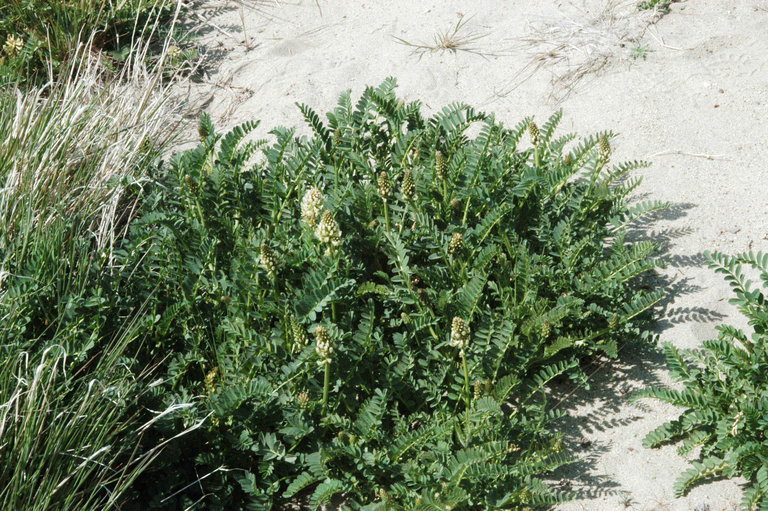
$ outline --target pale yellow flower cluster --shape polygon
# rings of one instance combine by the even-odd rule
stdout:
[[[316,339],[316,352],[320,358],[317,365],[322,366],[327,365],[331,363],[331,356],[333,352],[333,348],[331,344],[331,337],[325,326],[320,325],[315,328],[314,334]]]
[[[318,224],[315,233],[318,239],[329,246],[329,248],[333,248],[338,247],[341,243],[341,232],[337,223],[329,211],[325,211],[323,214],[322,219]]]
[[[315,227],[320,219],[323,209],[323,196],[321,191],[315,187],[311,187],[305,194],[301,202],[301,212],[302,218],[310,227]]]
[[[14,34],[10,34],[7,38],[5,43],[3,44],[2,49],[3,53],[9,57],[13,57],[19,53],[22,49],[24,45],[23,39],[17,38]]]
[[[463,357],[470,338],[471,333],[468,325],[466,321],[459,317],[454,317],[452,321],[452,327],[451,332],[450,345],[459,349],[460,356]]]
[[[328,245],[328,252],[341,245],[341,231],[338,224],[331,213],[324,209],[324,198],[321,191],[315,187],[311,187],[305,194],[301,202],[301,215],[303,220],[308,226],[313,227],[317,238],[323,243]]]

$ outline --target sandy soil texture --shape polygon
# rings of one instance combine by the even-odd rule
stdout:
[[[323,0],[211,0],[197,8],[190,22],[200,27],[208,69],[202,80],[184,91],[193,103],[210,112],[222,130],[244,120],[261,119],[264,127],[303,124],[295,102],[306,103],[322,113],[333,106],[340,92],[351,87],[354,95],[392,75],[399,79],[399,93],[407,100],[421,99],[432,111],[458,100],[492,113],[510,125],[531,114],[542,120],[560,107],[566,113],[560,130],[586,134],[606,128],[622,133],[614,147],[615,159],[648,159],[654,164],[643,172],[642,198],[671,201],[675,206],[654,222],[639,227],[636,234],[661,241],[667,266],[658,278],[670,288],[658,328],[660,340],[691,348],[714,335],[717,323],[742,321],[729,302],[729,287],[704,264],[703,251],[768,250],[768,70],[768,0],[691,0],[673,3],[669,15],[637,10],[635,0],[464,0],[327,1]],[[581,494],[583,498],[558,508],[564,510],[622,510],[716,511],[736,509],[741,493],[738,480],[719,481],[695,488],[686,498],[674,499],[673,482],[687,465],[672,447],[651,451],[640,446],[643,435],[675,415],[675,409],[652,401],[633,406],[627,399],[630,391],[650,384],[670,382],[661,355],[651,350],[626,350],[621,361],[595,366],[591,389],[556,388],[571,416],[560,424],[580,462],[554,475],[553,482]]]

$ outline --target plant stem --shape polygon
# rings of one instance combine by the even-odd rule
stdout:
[[[326,413],[328,397],[330,381],[330,363],[325,363],[324,382],[323,388],[322,409],[322,413],[324,414]]]
[[[399,226],[398,235],[402,234],[403,228],[405,224],[408,210],[408,207],[410,207],[410,201],[408,201],[406,208],[403,208],[401,219]]]
[[[444,201],[447,205],[449,197],[448,194],[447,179],[443,178],[442,183]]]
[[[467,219],[471,201],[471,197],[468,197],[466,203],[462,219],[462,226],[466,227]]]
[[[465,389],[464,389],[466,408],[465,438],[465,439],[468,444],[470,433],[470,418],[471,398],[470,393],[469,372],[467,363],[465,355],[461,355],[464,374],[465,382]]]
[[[383,202],[384,206],[384,211],[385,221],[386,231],[390,231],[390,219],[388,205],[387,201],[386,200]]]

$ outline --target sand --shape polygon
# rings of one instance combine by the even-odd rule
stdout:
[[[730,253],[768,249],[768,147],[764,141],[768,128],[768,0],[676,1],[667,15],[636,10],[636,2],[593,0],[580,1],[524,0],[333,2],[328,0],[254,1],[212,0],[197,7],[191,22],[199,27],[208,70],[203,79],[183,90],[192,106],[210,111],[221,130],[250,119],[262,119],[262,134],[275,125],[299,125],[302,121],[295,102],[307,103],[321,113],[333,107],[340,92],[351,87],[354,95],[392,75],[399,80],[399,94],[406,100],[421,99],[431,111],[458,100],[492,113],[509,125],[530,114],[542,120],[561,107],[566,115],[560,129],[585,134],[609,128],[622,134],[614,143],[615,159],[648,159],[653,165],[639,174],[645,178],[637,198],[671,201],[675,206],[651,224],[641,226],[635,234],[661,241],[667,266],[659,276],[670,287],[658,328],[659,339],[688,349],[715,335],[715,324],[726,322],[741,325],[743,320],[729,303],[729,287],[706,266],[702,252],[716,250]],[[676,416],[676,409],[651,400],[635,406],[627,400],[631,390],[670,380],[660,355],[652,349],[625,349],[621,361],[595,366],[591,389],[558,389],[571,416],[558,425],[581,462],[553,475],[553,483],[578,492],[583,498],[557,508],[563,510],[676,510],[714,511],[736,509],[743,481],[725,480],[697,487],[685,498],[674,498],[673,482],[687,465],[672,446],[652,451],[641,446],[642,437],[663,422]],[[450,34],[459,23],[457,38],[466,42],[454,51],[427,49],[440,34]]]

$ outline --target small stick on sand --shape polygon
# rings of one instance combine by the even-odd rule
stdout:
[[[712,155],[700,153],[691,153],[677,150],[679,151],[664,151],[653,154],[647,157],[650,159],[658,156],[673,155],[680,155],[701,158],[709,160],[714,160],[731,161],[730,158],[725,158],[724,155]]]
[[[655,33],[657,31],[651,26],[649,26],[648,32],[662,47],[673,50],[681,51],[685,50],[683,48],[675,47],[668,45],[664,42],[663,37]]]
[[[234,36],[209,20],[206,19],[197,12],[192,12],[203,24],[208,25],[212,27],[226,36],[235,40]]]

